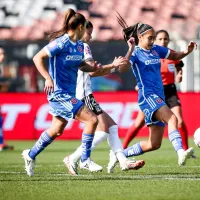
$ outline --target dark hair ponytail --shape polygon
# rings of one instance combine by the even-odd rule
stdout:
[[[61,29],[57,31],[55,31],[49,34],[48,37],[51,41],[63,35],[69,30],[75,30],[78,26],[80,24],[84,25],[86,21],[85,17],[81,14],[80,13],[76,13],[73,9],[69,9],[65,15],[64,22],[63,20],[63,25]]]
[[[131,26],[128,26],[125,21],[119,13],[117,11],[118,16],[117,17],[118,23],[120,24],[123,29],[123,33],[125,41],[128,41],[132,36],[135,40],[135,44],[138,45],[139,41],[138,36],[139,34],[143,34],[147,31],[153,29],[150,25],[146,24],[138,23]]]

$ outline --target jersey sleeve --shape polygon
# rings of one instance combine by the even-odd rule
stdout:
[[[167,59],[170,53],[170,49],[169,49],[165,47],[156,45],[156,50],[159,55],[159,57],[163,59]]]
[[[63,44],[62,42],[58,40],[55,40],[51,42],[43,48],[45,49],[45,50],[49,57],[51,57],[55,56],[55,55],[60,53],[62,50],[64,46],[64,42]]]
[[[89,61],[94,60],[92,54],[91,50],[88,44],[84,43],[84,61]]]

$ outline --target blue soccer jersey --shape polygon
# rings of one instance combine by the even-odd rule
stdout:
[[[51,77],[54,82],[54,94],[66,94],[66,93],[72,96],[75,96],[78,69],[83,60],[84,56],[84,51],[83,53],[84,48],[83,44],[80,40],[75,43],[71,41],[70,40],[67,34],[64,34],[64,35],[54,40],[44,47],[46,51],[49,56],[49,66],[48,70]]]
[[[84,47],[82,42],[78,41],[75,43],[69,40],[69,35],[65,34],[51,42],[47,46],[43,47],[49,56],[49,66],[48,70],[51,77],[54,83],[54,93],[48,95],[48,100],[51,108],[49,113],[54,116],[59,116],[67,120],[71,119],[75,117],[78,111],[83,104],[83,102],[75,98],[76,87],[77,79],[77,75],[78,69],[84,58],[84,52],[83,54]]]
[[[141,109],[145,114],[145,120],[147,125],[154,124],[158,122],[153,122],[152,117],[154,112],[165,104],[164,99],[165,99],[162,81],[160,69],[161,65],[160,62],[160,58],[167,58],[170,52],[171,51],[167,48],[161,46],[155,45],[154,44],[151,50],[146,50],[138,46],[136,46],[132,55],[130,59],[132,65],[132,69],[137,81],[137,84],[139,88],[138,95],[138,102]]]

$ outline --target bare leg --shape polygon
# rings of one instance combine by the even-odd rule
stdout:
[[[145,120],[144,122],[145,117],[144,113],[140,110],[139,111],[137,117],[135,121],[128,130],[125,136],[123,144],[123,148],[126,149],[133,138],[135,138],[141,128],[145,125]]]

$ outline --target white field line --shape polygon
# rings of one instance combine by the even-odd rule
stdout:
[[[171,168],[175,166],[169,165],[145,165],[145,168],[156,168],[154,167],[158,168],[156,167],[161,168]],[[24,167],[23,163],[22,165],[13,165],[15,164],[11,165],[10,164],[9,168]],[[65,167],[65,166],[64,164],[52,165],[52,164],[47,166],[52,167],[56,167],[54,166],[59,167]],[[200,165],[196,166],[185,166],[182,168],[200,168]],[[37,168],[44,167],[43,165],[39,164],[36,165]],[[106,165],[101,165],[105,168],[108,166]],[[180,168],[178,165],[178,164],[174,167]]]
[[[98,177],[96,176],[97,174],[85,174],[81,175],[81,174],[75,177],[74,176],[71,178],[76,178],[78,179],[82,177],[88,178],[84,180],[86,180],[90,179],[91,181],[94,177],[95,181],[97,179],[101,180],[103,179],[107,180],[111,179],[115,180],[119,179],[120,180],[126,179],[135,180],[142,180],[140,179],[146,180],[150,179],[151,180],[191,180],[193,181],[200,180],[200,177],[196,177],[196,175],[190,175],[186,174],[178,175],[115,175],[117,174],[109,175],[102,175],[98,174]],[[51,177],[54,176],[65,176],[69,177],[72,176],[66,173],[50,173],[44,172],[46,173],[36,173],[36,178],[38,174],[39,175],[50,175]],[[0,174],[27,174],[24,172],[4,171],[3,171],[0,171]],[[180,177],[177,177],[178,176]]]

